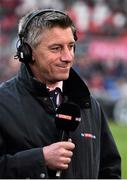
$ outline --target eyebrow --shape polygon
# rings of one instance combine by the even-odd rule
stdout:
[[[47,47],[58,46],[63,46],[63,44],[59,43],[55,43],[50,45]],[[75,41],[71,41],[73,42],[69,42],[68,44],[75,44]]]

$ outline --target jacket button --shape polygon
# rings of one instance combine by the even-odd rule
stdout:
[[[41,179],[45,178],[45,173],[41,173],[40,176],[40,178],[43,178]]]
[[[88,107],[89,107],[89,102],[85,103],[85,106]]]
[[[49,99],[46,97],[45,96],[44,101],[47,101]]]

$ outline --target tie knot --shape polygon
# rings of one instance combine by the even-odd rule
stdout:
[[[58,88],[56,88],[53,90],[49,92],[50,96],[50,97],[52,100],[55,106],[58,107],[62,101],[62,94],[61,89],[57,87]]]
[[[53,91],[52,89],[49,93],[50,95],[50,97],[57,96],[60,92],[61,94],[61,89],[57,87],[57,89],[56,87]]]

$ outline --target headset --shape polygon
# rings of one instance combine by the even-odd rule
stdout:
[[[52,9],[48,9],[44,10],[38,10],[29,15],[21,30],[18,35],[19,35],[19,39],[17,43],[17,53],[15,57],[16,59],[16,56],[19,60],[19,61],[24,63],[27,64],[31,62],[31,63],[33,62],[32,59],[32,49],[28,43],[24,42],[24,38],[25,32],[27,28],[33,19],[37,16],[39,16],[49,12],[54,12],[59,13],[63,15],[68,16],[68,15],[61,11],[56,10]],[[77,42],[77,36],[75,31],[74,36],[74,38]]]

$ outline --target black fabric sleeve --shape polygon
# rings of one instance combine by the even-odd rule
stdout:
[[[47,172],[47,168],[46,168],[44,159],[42,151],[42,148],[34,148],[32,149],[31,149],[19,152],[13,155],[11,155],[7,154],[0,157],[0,178],[41,178],[42,175],[44,178],[48,178]]]

